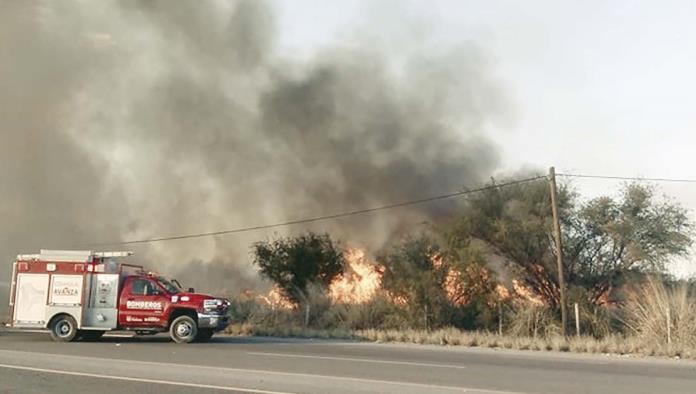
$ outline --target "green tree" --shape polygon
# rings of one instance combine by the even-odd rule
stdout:
[[[630,273],[665,273],[665,263],[676,256],[685,256],[691,243],[693,226],[684,208],[672,200],[656,198],[654,186],[636,183],[624,185],[618,198],[600,197],[583,203],[569,185],[561,184],[559,190],[559,207],[563,235],[565,272],[568,285],[585,289],[591,302],[595,303],[623,280]],[[556,248],[554,243],[548,182],[540,181],[488,190],[470,199],[448,233],[449,244],[464,250],[475,240],[482,241],[486,245],[488,254],[495,254],[504,258],[512,274],[554,308],[558,307],[559,296],[556,263]]]
[[[427,329],[442,325],[447,321],[447,310],[449,303],[444,286],[448,270],[441,258],[442,254],[440,246],[426,235],[418,237],[407,237],[384,253],[377,256],[377,261],[383,273],[381,286],[398,305],[402,305],[407,313],[411,324],[417,327],[423,327]]]
[[[295,237],[281,238],[273,240],[258,242],[252,246],[252,251],[254,262],[259,268],[262,275],[271,280],[278,286],[283,295],[296,304],[306,301],[310,288],[318,287],[325,290],[332,281],[340,274],[344,272],[346,264],[342,249],[338,243],[333,241],[328,234],[321,235],[310,232]]]
[[[606,296],[611,289],[625,280],[627,273],[658,274],[666,274],[665,264],[672,258],[687,255],[692,241],[693,225],[688,216],[688,211],[676,202],[666,198],[656,199],[654,186],[636,183],[623,185],[618,200],[606,196],[593,199],[579,207],[565,226],[566,247],[564,248],[569,282],[588,288],[594,301]]]
[[[449,250],[459,250],[459,255],[473,246],[476,241],[485,245],[485,255],[495,254],[503,257],[511,274],[519,280],[553,307],[557,307],[559,296],[555,252],[553,244],[552,221],[548,183],[541,181],[486,190],[470,199],[465,205],[462,213],[448,232]],[[572,211],[576,196],[566,187],[562,186],[559,191],[559,206],[562,218],[567,218]]]

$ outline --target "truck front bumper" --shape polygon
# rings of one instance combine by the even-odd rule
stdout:
[[[211,328],[217,331],[222,330],[228,326],[229,322],[229,317],[226,315],[200,313],[199,313],[198,314],[198,327],[206,329]]]

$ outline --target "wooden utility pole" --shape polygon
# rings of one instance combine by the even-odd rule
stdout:
[[[562,243],[560,221],[559,217],[555,169],[554,167],[550,167],[549,172],[549,179],[551,199],[552,210],[554,226],[554,233],[557,252],[557,267],[560,298],[561,314],[561,332],[564,337],[566,335],[567,317],[565,290],[565,286],[564,269],[562,251]]]

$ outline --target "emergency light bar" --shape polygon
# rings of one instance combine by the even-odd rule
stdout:
[[[93,253],[93,256],[101,258],[109,258],[126,257],[131,256],[135,253],[131,251],[114,251],[110,252],[97,252]]]

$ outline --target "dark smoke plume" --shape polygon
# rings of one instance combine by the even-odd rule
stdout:
[[[441,48],[397,54],[357,38],[354,45],[322,49],[309,60],[279,55],[273,12],[266,3],[254,0],[229,3],[185,1],[26,2],[0,1],[0,258],[0,283],[7,277],[14,254],[46,248],[68,248],[95,242],[127,240],[257,225],[345,211],[428,196],[478,184],[494,171],[497,163],[495,150],[479,132],[503,110],[502,97],[479,50],[470,45],[448,50]],[[134,247],[141,261],[210,289],[247,286],[257,279],[248,257],[249,244],[272,234],[259,232],[227,237],[160,243]],[[395,232],[450,213],[451,205],[434,204],[316,224],[309,228],[330,233],[350,243],[376,248]],[[280,234],[302,231],[305,227],[277,229]]]

